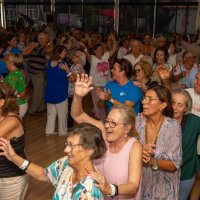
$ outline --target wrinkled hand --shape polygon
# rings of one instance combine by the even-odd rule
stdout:
[[[98,88],[96,91],[97,94],[100,99],[105,101],[106,100],[110,100],[111,98],[111,91],[109,89],[106,91],[105,87],[103,91],[102,92],[101,88]]]
[[[155,153],[154,148],[155,148],[155,144],[147,144],[143,145],[143,154],[142,152],[143,161],[144,163],[148,163],[150,161],[151,157],[153,157]]]
[[[111,187],[110,185],[105,178],[101,173],[97,171],[98,172],[89,172],[89,176],[94,180],[96,181],[95,186],[99,188],[104,194],[109,195],[110,195],[112,190],[111,191]]]
[[[77,78],[75,85],[75,95],[77,95],[81,97],[83,97],[87,95],[94,87],[92,85],[92,79],[91,75],[90,78],[87,74],[83,74],[79,75],[78,73]]]
[[[12,159],[16,154],[10,143],[11,142],[3,138],[0,138],[0,156],[5,156],[8,160],[12,161]]]
[[[157,70],[158,73],[160,77],[163,81],[168,80],[170,79],[171,75],[171,74],[170,70],[169,70],[164,67],[159,67]]]

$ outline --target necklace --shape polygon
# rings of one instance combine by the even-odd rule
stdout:
[[[152,143],[152,144],[156,144],[157,142],[160,130],[161,127],[163,123],[165,117],[163,115],[162,120],[159,127],[155,137]],[[145,144],[148,144],[148,119],[147,119],[145,127]]]

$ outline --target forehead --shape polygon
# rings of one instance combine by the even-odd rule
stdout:
[[[200,80],[200,72],[197,72],[196,77],[195,78],[199,80]]]
[[[139,68],[140,70],[141,66],[140,64],[136,64],[134,68],[137,69],[135,68]]]
[[[146,91],[148,92],[145,93],[146,98],[147,96],[150,97],[158,97],[158,96],[154,90],[150,89]]]
[[[109,113],[107,117],[109,119],[114,121],[118,121],[124,118],[123,117],[123,116],[119,109],[112,109]]]
[[[185,58],[192,57],[195,55],[191,52],[188,52],[185,56]]]
[[[80,140],[80,135],[78,134],[74,134],[76,135],[69,135],[66,140],[66,141],[71,143],[74,144],[79,142]]]
[[[172,93],[172,98],[174,102],[181,103],[183,104],[186,103],[187,98],[186,97],[186,96],[180,93],[174,93],[173,95]]]
[[[140,43],[137,41],[133,41],[131,44],[131,46],[140,46]]]
[[[160,54],[158,55],[164,55],[164,52],[162,50],[158,50],[156,54],[156,55]]]

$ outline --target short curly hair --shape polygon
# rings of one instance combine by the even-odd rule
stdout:
[[[94,152],[91,157],[92,160],[98,159],[102,157],[106,151],[107,150],[105,141],[104,140],[102,135],[102,131],[100,129],[93,125],[88,123],[81,123],[76,125],[72,128],[71,128],[67,137],[67,138],[71,136],[76,135],[80,136],[80,143],[81,143],[83,148],[86,149],[93,149],[94,151]]]
[[[2,117],[3,116],[6,116],[11,112],[16,114],[17,116],[19,113],[19,107],[15,93],[16,92],[14,88],[8,84],[4,82],[0,82],[0,99],[4,99],[4,103],[2,107],[0,108],[1,112]]]

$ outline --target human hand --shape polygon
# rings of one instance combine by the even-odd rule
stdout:
[[[143,160],[144,163],[148,163],[150,161],[151,157],[153,157],[155,153],[154,147],[155,149],[155,144],[149,144],[151,143],[143,145],[143,150],[142,154]]]
[[[88,74],[83,74],[79,75],[78,73],[77,78],[75,85],[75,95],[82,97],[86,96],[94,87],[92,85],[92,77],[87,75]]]
[[[105,100],[105,95],[104,91],[101,90],[101,88],[97,88],[96,92],[98,96],[101,100]],[[105,89],[104,88],[104,90],[105,90]]]
[[[109,184],[105,178],[101,173],[97,171],[98,172],[89,172],[88,176],[89,175],[94,181],[95,179],[96,184],[95,182],[95,186],[99,188],[103,193],[107,195],[111,195],[112,191],[110,184]]]
[[[5,156],[8,160],[12,161],[12,159],[16,154],[16,153],[12,147],[10,143],[11,142],[3,138],[0,138],[0,156]]]
[[[60,63],[59,65],[60,69],[63,69],[64,70],[68,73],[70,73],[70,70],[66,63]]]
[[[160,77],[163,81],[169,80],[171,76],[171,74],[170,70],[169,70],[164,67],[159,67],[157,70],[158,73]]]

